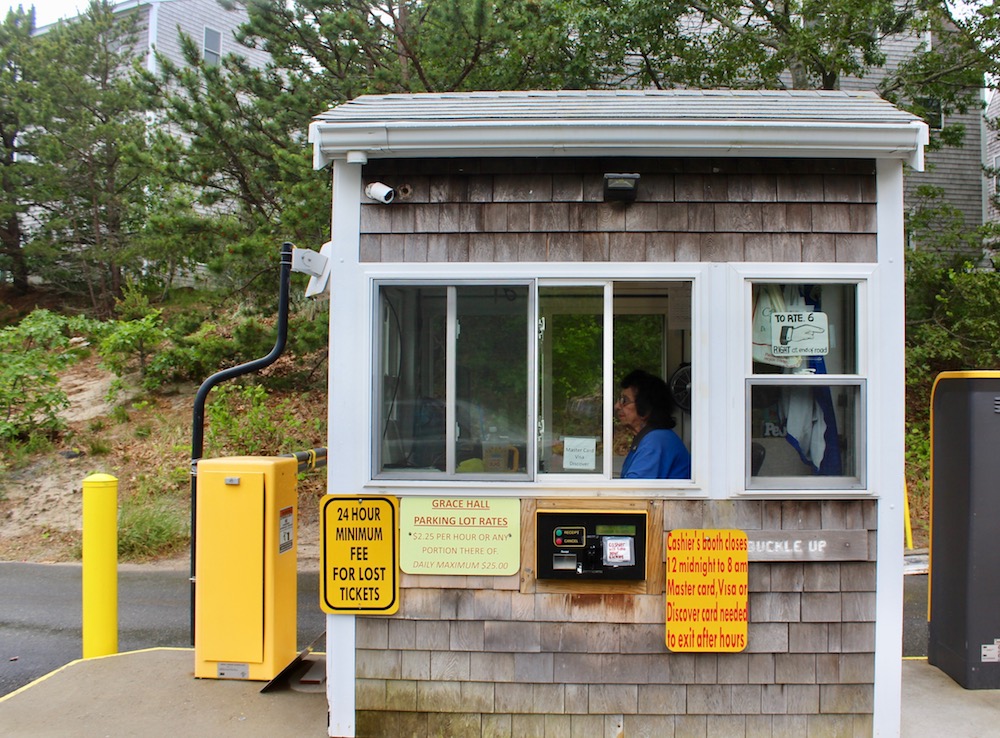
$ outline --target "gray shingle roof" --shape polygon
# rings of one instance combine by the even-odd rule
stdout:
[[[919,121],[915,116],[900,110],[871,92],[823,91],[699,90],[629,91],[554,91],[368,95],[359,97],[318,116],[317,120],[336,122],[416,121],[531,120],[547,119],[660,120],[686,120],[725,119],[787,121],[896,122]]]
[[[543,156],[628,154],[639,155],[754,155],[876,157],[906,158],[913,163],[920,162],[927,128],[919,118],[896,108],[872,93],[854,91],[632,90],[624,91],[539,91],[399,94],[362,96],[316,116],[309,133],[315,145],[317,167],[351,152],[368,157],[414,156],[515,155]]]

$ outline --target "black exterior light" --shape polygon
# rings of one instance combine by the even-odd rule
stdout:
[[[640,177],[639,173],[605,173],[603,198],[605,202],[613,201],[626,202],[632,202],[636,200],[637,190]]]

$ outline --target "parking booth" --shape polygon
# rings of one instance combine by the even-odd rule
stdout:
[[[324,536],[330,736],[727,735],[899,735],[900,719],[903,496],[903,166],[922,167],[925,123],[869,93],[794,91],[556,91],[364,96],[317,116],[310,128],[316,166],[331,171],[333,190],[330,266],[329,505]],[[667,383],[675,453],[691,458],[649,478],[631,477],[629,406],[642,400],[622,379],[638,368]]]

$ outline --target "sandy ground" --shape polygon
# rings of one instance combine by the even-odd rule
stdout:
[[[111,456],[91,457],[68,443],[32,461],[30,465],[0,475],[0,560],[50,562],[78,560],[81,548],[83,480],[96,471],[119,475],[119,471],[107,468],[117,463]],[[84,435],[89,424],[109,415],[114,408],[107,398],[113,377],[98,366],[95,360],[89,359],[72,366],[60,380],[71,404],[62,414],[70,428],[78,430],[76,436]],[[317,506],[314,493],[303,494],[299,509],[299,567],[318,566],[320,545]],[[196,387],[166,399],[162,412],[175,412],[189,419]],[[185,551],[177,556],[138,564],[144,566],[183,568],[189,567],[189,553]],[[126,485],[132,471],[122,468],[119,478],[122,485]],[[141,456],[144,449],[136,448],[133,455]]]

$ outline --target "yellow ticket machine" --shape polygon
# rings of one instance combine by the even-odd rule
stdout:
[[[270,681],[296,657],[297,576],[297,459],[289,457],[234,457],[199,460],[197,472],[195,591],[195,676],[201,678],[222,678]]]

